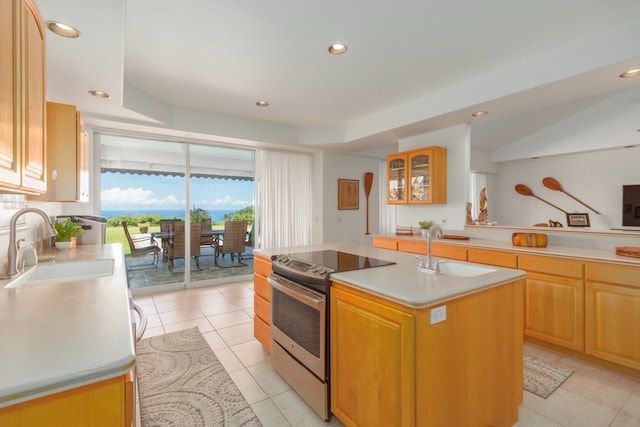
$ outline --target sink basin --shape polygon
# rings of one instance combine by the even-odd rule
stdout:
[[[101,259],[99,260],[93,260],[53,263],[43,264],[39,264],[27,271],[22,275],[12,280],[4,288],[10,288],[21,287],[41,284],[67,282],[96,278],[113,275],[114,263],[114,259]]]
[[[465,277],[470,277],[477,276],[490,273],[497,271],[496,269],[489,266],[476,265],[446,261],[439,264],[440,274],[447,275]]]

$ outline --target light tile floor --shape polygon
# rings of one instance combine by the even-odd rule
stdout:
[[[328,424],[321,420],[270,366],[269,354],[253,336],[253,281],[134,297],[135,301],[145,309],[148,319],[148,325],[145,337],[176,331],[197,326],[265,427],[308,426],[343,426],[335,416]],[[525,354],[532,355],[574,370],[574,374],[546,400],[525,391],[523,404],[520,409],[517,427],[577,426],[584,427],[640,427],[640,380],[532,345],[525,344]]]

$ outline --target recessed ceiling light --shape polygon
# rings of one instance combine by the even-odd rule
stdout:
[[[93,96],[100,98],[108,98],[111,96],[107,93],[102,91],[96,90],[92,90],[88,91],[88,93]]]
[[[79,38],[80,33],[77,29],[73,27],[63,23],[52,21],[46,23],[47,28],[54,33],[63,37],[70,38]]]
[[[258,101],[257,100],[256,105],[260,107],[265,107],[269,106],[269,102],[265,101]]]
[[[489,114],[489,112],[487,111],[477,111],[471,114],[473,115],[471,116],[476,117],[481,117]]]
[[[339,55],[343,54],[347,52],[348,48],[345,44],[340,43],[336,43],[329,46],[328,51],[333,55]]]
[[[640,75],[640,68],[635,68],[637,69],[631,69],[625,72],[620,75],[621,78],[628,78],[635,77]]]

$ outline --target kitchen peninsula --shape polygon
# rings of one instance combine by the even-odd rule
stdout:
[[[418,261],[410,254],[350,244],[325,244],[281,249],[256,250],[257,262],[267,264],[270,256],[283,253],[293,254],[307,251],[332,250],[395,262],[394,265],[340,272],[331,274],[330,306],[330,370],[331,412],[347,426],[406,425],[511,425],[516,422],[522,397],[523,290],[525,273],[519,270],[450,261],[451,272],[437,275],[417,271]],[[256,299],[266,296],[258,284],[266,271],[256,269]],[[260,304],[262,315],[256,310],[256,330],[260,331],[264,322],[264,306]]]
[[[0,284],[0,339],[3,344],[0,361],[0,426],[68,426],[73,425],[112,426],[130,426],[134,415],[134,373],[135,359],[132,323],[123,252],[120,244],[102,245],[82,245],[68,251],[52,251],[49,255],[55,255],[55,261],[41,262],[38,268],[70,266],[71,275],[65,280],[44,279],[16,287],[4,287],[11,281],[3,280]],[[79,277],[83,262],[91,265],[106,264],[110,270],[99,277]]]

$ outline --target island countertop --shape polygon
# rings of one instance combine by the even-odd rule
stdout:
[[[359,245],[340,243],[328,243],[329,244],[292,247],[276,249],[255,249],[256,254],[268,257],[273,255],[320,250],[335,250],[395,262],[393,265],[335,273],[331,274],[331,279],[380,297],[411,308],[424,308],[437,305],[447,301],[526,277],[525,271],[489,266],[490,272],[476,276],[466,277],[441,274],[436,275],[418,271],[418,261],[413,254]],[[447,260],[447,262],[459,264],[478,265],[472,263]]]
[[[114,275],[90,279],[12,288],[3,288],[7,281],[0,281],[0,339],[2,346],[0,353],[0,408],[34,398],[124,374],[132,369],[135,362],[132,323],[123,253],[120,243],[103,245],[83,245],[68,251],[53,251],[56,263],[107,258],[114,259]]]

